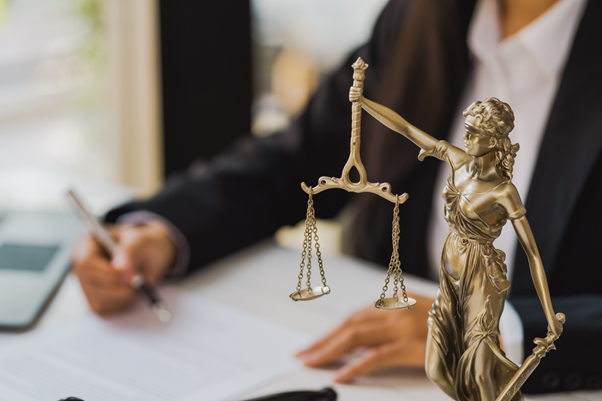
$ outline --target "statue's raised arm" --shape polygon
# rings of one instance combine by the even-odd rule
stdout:
[[[350,88],[349,99],[352,102],[360,102],[361,106],[365,110],[381,123],[392,130],[403,135],[423,150],[428,152],[436,146],[438,140],[430,135],[415,127],[394,111],[387,107],[363,97],[361,88],[357,88],[353,86]]]

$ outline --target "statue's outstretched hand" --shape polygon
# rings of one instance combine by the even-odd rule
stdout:
[[[563,324],[565,323],[566,319],[565,315],[562,313],[557,313],[550,321],[549,325],[549,329],[552,334],[557,338],[562,334],[563,330]]]
[[[350,102],[353,102],[351,103],[358,101],[362,95],[362,90],[361,88],[353,87],[354,86],[350,87],[349,98]]]
[[[338,327],[314,344],[297,354],[306,366],[315,367],[333,362],[358,350],[363,350],[337,370],[334,381],[339,382],[349,382],[358,377],[386,367],[401,366],[424,368],[425,364],[426,341],[428,332],[427,325],[428,312],[435,300],[414,295],[409,295],[419,302],[409,310],[390,311],[377,309],[373,306],[356,312]]]

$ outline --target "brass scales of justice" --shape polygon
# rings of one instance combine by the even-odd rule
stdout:
[[[360,102],[352,102],[352,127],[350,145],[350,155],[343,169],[341,178],[320,176],[317,186],[312,188],[302,182],[301,187],[309,196],[301,264],[296,291],[289,296],[295,301],[312,300],[330,293],[330,287],[327,286],[319,247],[315,214],[313,206],[313,195],[328,189],[338,188],[357,193],[369,192],[380,196],[395,204],[392,230],[393,250],[382,294],[375,304],[377,308],[393,310],[400,309],[407,309],[416,304],[416,300],[407,297],[398,253],[400,228],[399,223],[399,205],[405,202],[408,198],[408,194],[396,195],[392,194],[390,183],[370,183],[367,178],[366,170],[360,158],[361,130],[361,118],[362,108]],[[363,83],[368,65],[359,57],[352,66],[354,70],[353,79],[353,87],[363,89]],[[311,287],[311,262],[312,240],[315,241],[316,254],[320,270],[322,286]],[[385,296],[392,275],[394,282],[394,292],[392,297]],[[349,175],[354,166],[359,174],[359,182],[352,182]],[[305,265],[307,259],[307,277],[306,288],[302,289],[303,273]],[[402,291],[402,300],[399,299],[398,290]]]
[[[451,171],[445,193],[458,210],[463,204],[470,204],[472,199],[481,207],[503,206],[495,221],[487,222],[480,218],[471,204],[468,213],[459,212],[447,217],[450,231],[442,256],[442,265],[451,265],[451,273],[441,267],[440,290],[429,314],[429,338],[427,342],[426,369],[428,377],[453,400],[518,401],[523,399],[520,388],[550,350],[555,349],[554,343],[562,333],[565,315],[554,312],[542,263],[518,193],[512,182],[512,167],[519,144],[511,144],[508,135],[514,126],[514,115],[509,105],[495,98],[475,102],[464,111],[466,132],[464,136],[466,150],[462,150],[430,136],[410,124],[390,109],[362,97],[363,83],[368,65],[360,57],[352,66],[354,70],[350,99],[352,103],[352,126],[349,157],[339,178],[322,176],[314,188],[301,182],[301,187],[309,196],[301,261],[296,290],[289,297],[295,301],[312,300],[329,294],[331,290],[326,281],[320,249],[312,196],[328,189],[338,188],[357,193],[369,192],[380,196],[394,204],[392,231],[392,253],[381,295],[375,302],[375,307],[388,310],[410,309],[417,301],[407,296],[399,256],[399,206],[409,198],[407,194],[393,195],[390,183],[370,183],[360,156],[360,131],[362,107],[386,126],[408,138],[421,148],[419,160],[429,155],[447,162]],[[534,339],[536,346],[520,367],[507,359],[499,344],[499,320],[510,283],[506,278],[503,253],[496,250],[493,244],[507,220],[511,220],[520,242],[529,258],[532,277],[548,323],[547,337]],[[487,180],[478,181],[477,158],[480,166],[489,166],[496,174],[493,185]],[[314,246],[322,285],[311,286],[312,250]],[[457,257],[465,248],[478,253],[476,258]],[[354,166],[359,174],[359,181],[353,182],[349,175]],[[393,278],[393,295],[385,296]],[[453,351],[443,344],[456,344]],[[465,335],[466,326],[472,330],[470,335]],[[307,268],[305,289],[302,282]],[[448,351],[457,353],[449,358]],[[467,183],[477,187],[471,190]],[[462,244],[460,250],[454,241]],[[461,274],[468,269],[471,274]]]

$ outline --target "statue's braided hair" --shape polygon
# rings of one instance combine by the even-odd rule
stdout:
[[[465,117],[470,115],[476,119],[474,127],[492,136],[497,140],[500,147],[496,152],[496,165],[500,170],[502,174],[508,181],[512,181],[512,172],[515,158],[519,148],[519,144],[511,144],[509,134],[514,127],[514,113],[508,104],[496,98],[492,97],[481,101],[476,101],[469,106],[463,113]]]

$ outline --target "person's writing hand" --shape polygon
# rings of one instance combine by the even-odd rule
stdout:
[[[118,245],[116,251],[111,260],[94,239],[88,235],[83,235],[79,241],[73,256],[74,270],[78,277],[91,308],[95,312],[102,315],[120,311],[129,306],[135,297],[136,293],[130,283],[135,274],[139,272],[143,274],[150,285],[155,286],[162,278],[169,267],[173,265],[176,254],[176,248],[166,230],[162,229],[160,225],[150,224],[148,225],[131,225],[115,226],[110,230]]]
[[[360,354],[349,361],[338,370],[335,377],[335,382],[348,382],[359,376],[368,374],[379,369],[394,366],[403,366],[424,368],[427,336],[428,331],[427,324],[428,313],[434,301],[433,299],[412,295],[419,302],[409,310],[400,310],[394,311],[380,310],[372,306],[357,312],[350,317],[337,328],[313,345],[297,354],[306,366],[315,367],[336,361],[355,350],[366,348]]]

